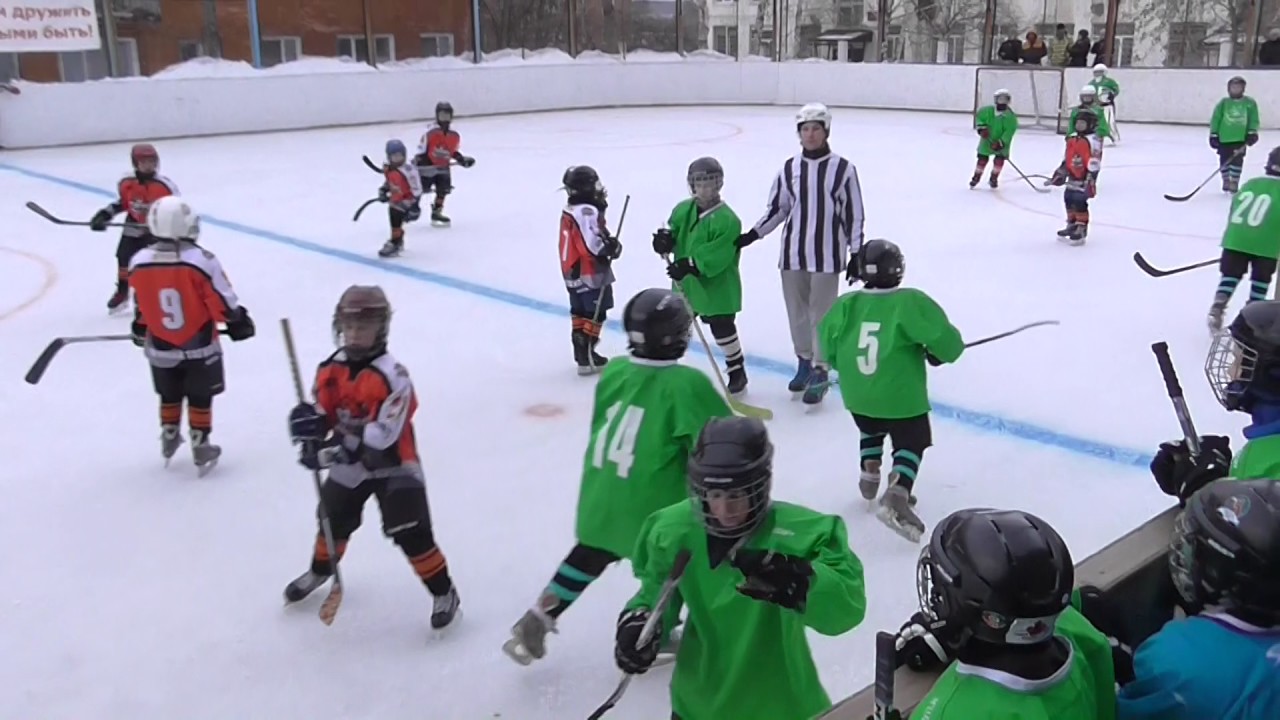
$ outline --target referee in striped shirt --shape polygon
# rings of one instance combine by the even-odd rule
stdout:
[[[857,279],[856,255],[863,242],[864,211],[859,180],[854,164],[832,152],[828,144],[832,115],[825,105],[811,102],[799,110],[796,120],[802,152],[786,161],[773,184],[766,214],[752,229],[738,237],[738,247],[745,247],[783,224],[780,263],[782,286],[798,368],[788,387],[793,394],[803,392],[803,403],[813,406],[821,402],[829,386],[828,367],[820,355],[816,328],[838,297],[840,275],[843,271],[850,285]]]

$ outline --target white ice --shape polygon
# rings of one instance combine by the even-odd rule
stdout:
[[[381,205],[353,224],[350,213],[381,183],[359,156],[379,157],[388,137],[415,141],[421,126],[397,125],[159,142],[163,169],[207,217],[201,242],[219,254],[258,325],[257,338],[227,348],[228,391],[215,402],[214,435],[226,454],[213,475],[198,481],[185,450],[167,471],[160,461],[156,405],[145,361],[128,342],[67,347],[37,387],[20,378],[53,336],[127,332],[128,320],[106,317],[104,305],[114,283],[114,234],[55,227],[21,207],[27,199],[77,220],[90,218],[128,165],[127,144],[6,153],[1,159],[0,260],[0,452],[4,501],[0,505],[0,716],[18,718],[390,718],[559,720],[587,715],[613,689],[612,635],[617,612],[635,587],[627,566],[612,568],[563,618],[546,659],[524,669],[499,651],[511,625],[544,587],[572,542],[575,501],[594,381],[575,376],[556,250],[561,173],[568,164],[592,163],[608,185],[615,208],[632,195],[618,275],[619,306],[637,290],[667,282],[648,240],[685,193],[684,169],[695,156],[715,155],[727,170],[725,198],[748,225],[759,218],[773,174],[797,146],[790,107],[561,112],[457,121],[476,167],[455,172],[451,230],[411,225],[406,255],[388,263],[375,257],[388,232]],[[1000,506],[1032,510],[1055,524],[1081,559],[1168,505],[1141,466],[1158,442],[1180,433],[1148,346],[1167,339],[1201,431],[1234,434],[1243,423],[1216,407],[1200,372],[1208,338],[1203,319],[1217,280],[1212,269],[1153,280],[1130,262],[1135,249],[1164,266],[1214,257],[1228,202],[1213,182],[1192,201],[1175,205],[1160,196],[1193,189],[1217,164],[1200,128],[1123,125],[1123,145],[1107,148],[1087,246],[1073,248],[1054,238],[1064,221],[1060,191],[1037,195],[1007,167],[1000,190],[967,189],[977,139],[964,115],[837,110],[832,143],[860,166],[869,236],[895,239],[908,255],[907,283],[930,291],[970,340],[1042,318],[1063,322],[974,349],[953,366],[930,370],[938,418],[918,486],[921,515],[931,524],[962,506]],[[316,619],[319,598],[282,610],[283,585],[307,566],[314,530],[312,485],[288,441],[285,418],[294,398],[277,320],[291,317],[307,369],[331,352],[330,313],[340,291],[351,283],[379,283],[395,303],[391,350],[410,368],[422,401],[415,425],[426,468],[435,530],[461,592],[465,617],[441,639],[428,631],[429,598],[369,507],[344,564],[348,594],[334,626]],[[843,516],[866,570],[869,617],[846,636],[810,638],[824,683],[836,699],[871,681],[873,632],[897,627],[914,608],[917,549],[875,521],[856,492],[857,431],[833,394],[814,416],[790,400],[785,385],[793,361],[778,280],[776,237],[744,251],[745,301],[739,331],[751,361],[750,401],[775,409],[776,496]],[[611,718],[666,718],[668,668],[637,680]],[[1027,173],[1049,173],[1061,158],[1062,138],[1026,130],[1014,142],[1014,161]],[[602,343],[611,354],[626,351],[615,326]],[[1262,145],[1251,156],[1245,176],[1258,173]],[[550,418],[530,413],[539,404],[563,411]],[[697,347],[688,361],[708,368]]]

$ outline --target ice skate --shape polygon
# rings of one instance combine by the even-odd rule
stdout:
[[[999,188],[998,175],[993,173],[989,178],[989,186],[993,189]]]
[[[728,375],[727,389],[729,394],[735,396],[740,396],[745,392],[748,384],[748,379],[744,367],[739,366],[735,368],[730,369]]]
[[[389,239],[378,252],[378,255],[383,258],[387,258],[399,256],[403,250],[403,241],[398,242],[394,239]]]
[[[969,185],[971,189],[976,187],[979,182],[980,182],[982,174],[981,172],[975,172],[971,178]]]
[[[830,386],[828,369],[822,367],[814,367],[811,373],[802,398],[802,402],[806,405],[811,406],[816,406],[821,403]]]
[[[198,430],[191,430],[191,436],[193,461],[196,465],[199,477],[203,477],[216,467],[222,451],[220,446],[209,443],[204,433]]]
[[[880,472],[881,466],[880,461],[873,460],[864,462],[859,479],[859,491],[864,499],[870,501],[874,501],[878,495],[881,478]]]
[[[1227,193],[1231,192],[1231,182],[1228,176],[1224,175],[1222,179],[1222,187],[1221,185],[1222,192]]]
[[[1229,193],[1235,194],[1238,190],[1239,181],[1238,178],[1232,177],[1227,180],[1225,190]]]
[[[441,209],[433,209],[431,216],[431,224],[435,227],[449,227],[451,224],[451,219],[444,215]]]
[[[545,641],[547,633],[557,633],[554,619],[538,608],[530,608],[511,628],[512,637],[503,644],[503,651],[519,664],[528,666],[534,660],[543,658],[546,652]]]
[[[304,599],[327,582],[331,576],[317,574],[309,570],[296,578],[287,585],[283,593],[286,605],[298,602]]]
[[[1066,239],[1067,244],[1074,246],[1080,246],[1084,244],[1087,236],[1087,225],[1080,223],[1075,223],[1073,231]]]
[[[433,596],[433,606],[430,620],[432,628],[436,630],[441,630],[453,622],[460,611],[460,600],[455,586],[443,595]]]
[[[165,466],[168,467],[173,456],[183,443],[184,440],[177,425],[163,425],[161,438],[162,444],[162,456],[165,462]]]
[[[575,329],[572,333],[572,339],[575,363],[577,367],[577,375],[586,376],[598,373],[602,369],[600,365],[593,365],[593,362],[590,339],[583,330]]]
[[[1224,323],[1224,315],[1226,307],[1226,303],[1215,300],[1208,312],[1207,322],[1210,333],[1216,333],[1221,330]]]
[[[888,527],[914,543],[918,543],[923,535],[925,528],[924,524],[912,509],[911,497],[908,491],[900,485],[891,484],[879,501],[879,508],[877,512],[877,518],[884,522]]]
[[[796,372],[788,385],[789,391],[793,393],[793,399],[799,399],[799,394],[804,392],[813,369],[811,360],[806,358],[798,358],[798,364]]]
[[[128,310],[127,301],[128,303],[128,294],[127,289],[117,289],[108,301],[107,306],[108,313],[113,315],[122,313]]]
[[[1057,231],[1057,235],[1062,238],[1066,238],[1070,236],[1075,230],[1076,223],[1069,221],[1067,225],[1061,230]]]
[[[587,353],[590,365],[594,367],[596,372],[600,372],[609,361],[607,357],[603,356],[596,352],[596,347],[599,342],[599,338],[587,335]]]

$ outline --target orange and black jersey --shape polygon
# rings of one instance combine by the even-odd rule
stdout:
[[[124,227],[125,236],[138,237],[145,235],[148,210],[151,204],[163,197],[180,194],[178,188],[174,182],[164,176],[157,174],[147,179],[141,179],[134,173],[121,179],[118,184],[118,199],[109,207],[113,215],[123,212],[127,213],[126,220],[133,225]]]
[[[204,356],[219,348],[217,327],[238,309],[238,299],[217,257],[212,253],[189,241],[161,241],[139,250],[130,260],[129,283],[135,294],[138,321],[147,327],[147,353],[154,359],[187,359]]]
[[[390,205],[402,211],[406,210],[423,194],[422,180],[417,168],[412,162],[407,161],[398,165],[384,164],[383,169],[385,184],[390,191]]]
[[[355,462],[330,467],[330,478],[346,487],[354,487],[365,479],[405,474],[420,477],[421,471],[412,421],[418,405],[413,386],[406,369],[391,354],[384,352],[373,359],[356,362],[349,359],[341,349],[319,365],[313,390],[315,403],[348,450],[355,450]]]
[[[1096,135],[1091,134],[1086,136],[1074,135],[1067,139],[1064,159],[1061,169],[1066,172],[1067,187],[1082,187],[1099,172],[1102,149],[1102,139]]]
[[[451,129],[445,129],[437,125],[432,125],[422,137],[418,146],[415,159],[419,166],[428,165],[435,167],[448,167],[452,161],[459,157],[461,139],[459,133]]]
[[[611,268],[611,259],[606,246],[607,232],[604,219],[598,209],[588,204],[566,205],[562,212],[560,224],[559,250],[562,273],[567,287],[572,290],[583,288],[598,289],[613,282],[615,278]]]

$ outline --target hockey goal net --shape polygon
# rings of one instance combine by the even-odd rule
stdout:
[[[1011,106],[1019,117],[1019,127],[1057,132],[1062,125],[1062,112],[1066,105],[1064,69],[1059,68],[1032,66],[984,67],[976,68],[975,80],[974,113],[980,108],[993,103],[995,91],[1002,89],[1009,90],[1011,97]]]

